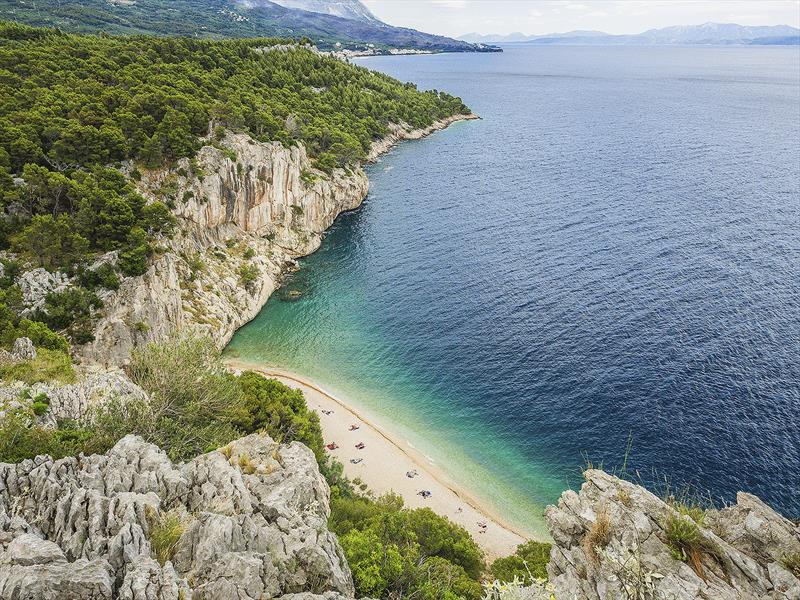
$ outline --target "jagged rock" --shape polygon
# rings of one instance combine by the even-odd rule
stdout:
[[[15,340],[12,348],[11,355],[12,359],[19,361],[34,360],[37,355],[36,350],[31,340],[26,337],[20,337]]]
[[[280,597],[278,600],[350,600],[346,597],[336,592],[329,592],[322,594],[307,593],[288,594]],[[368,598],[363,598],[360,600],[371,600]]]
[[[669,598],[677,600],[800,600],[800,581],[778,562],[783,558],[800,550],[800,528],[775,512],[755,497],[740,493],[737,505],[718,511],[709,511],[701,525],[695,525],[704,548],[693,567],[677,558],[667,539],[665,529],[670,519],[690,519],[645,489],[597,470],[589,470],[580,492],[565,491],[557,506],[548,506],[545,516],[554,541],[548,571],[557,598],[574,598],[589,600],[626,598],[622,583],[627,582],[641,593],[640,598]],[[609,526],[607,536],[598,536],[599,523]]]
[[[57,544],[40,538],[32,534],[23,534],[13,539],[6,549],[5,560],[12,564],[26,566],[45,564],[56,562],[64,562],[66,559],[63,552]]]
[[[311,450],[301,444],[279,445],[267,436],[254,434],[183,464],[173,464],[163,451],[135,436],[125,436],[106,454],[56,460],[43,456],[16,464],[0,464],[0,598],[13,597],[24,588],[29,599],[60,597],[91,598],[121,598],[127,600],[176,600],[180,597],[210,600],[266,599],[312,590],[353,597],[351,573],[335,535],[328,531],[329,491]],[[159,516],[168,512],[179,517],[183,530],[175,545],[173,557],[162,566],[154,560],[151,534]],[[75,595],[52,596],[56,592]]]
[[[58,422],[66,419],[78,421],[92,420],[98,408],[111,401],[119,401],[122,406],[134,402],[148,402],[147,393],[130,380],[120,368],[102,369],[89,366],[77,382],[73,384],[60,384],[56,382],[40,383],[28,386],[20,382],[6,382],[0,386],[0,401],[6,401],[12,404],[19,402],[22,392],[27,390],[28,402],[42,394],[48,397],[49,409],[40,419],[42,425],[55,428]]]
[[[17,284],[20,288],[26,308],[24,312],[27,314],[43,307],[45,299],[48,293],[62,291],[68,287],[70,283],[69,278],[61,272],[51,273],[43,268],[37,268],[24,272],[18,277]]]

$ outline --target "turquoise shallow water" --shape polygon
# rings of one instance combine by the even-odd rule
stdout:
[[[619,466],[631,436],[630,468],[697,486],[726,501],[741,489],[756,493],[785,513],[800,515],[797,467],[800,457],[800,228],[800,51],[796,48],[562,48],[514,48],[501,55],[450,55],[372,58],[361,63],[409,81],[459,94],[484,120],[459,123],[426,139],[402,144],[367,170],[373,187],[362,208],[338,218],[318,253],[301,261],[302,269],[285,284],[304,293],[298,302],[275,295],[256,319],[237,333],[226,352],[300,373],[362,409],[429,456],[456,481],[510,521],[532,533],[541,532],[541,511],[568,485],[578,485],[584,458]]]

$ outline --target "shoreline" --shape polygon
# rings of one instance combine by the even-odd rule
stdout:
[[[488,562],[513,553],[518,545],[532,538],[522,533],[455,483],[422,453],[378,422],[368,417],[342,399],[325,390],[316,383],[295,373],[261,364],[232,358],[223,360],[231,371],[252,370],[303,392],[309,409],[318,411],[325,444],[336,442],[340,448],[327,451],[344,465],[344,473],[352,480],[358,477],[376,496],[392,491],[403,497],[405,506],[412,508],[427,507],[465,528],[484,552]],[[417,492],[424,489],[432,492],[431,498],[422,498]],[[363,450],[356,449],[355,444],[363,441],[366,446]],[[416,471],[418,475],[410,479],[405,473]],[[363,459],[356,465],[349,461],[353,459]],[[358,425],[358,430],[350,431],[351,425]],[[488,526],[482,529],[478,523],[484,523]]]

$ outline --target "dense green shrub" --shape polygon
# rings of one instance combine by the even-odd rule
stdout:
[[[235,377],[226,370],[212,341],[207,338],[175,337],[162,344],[150,344],[133,352],[129,368],[131,378],[150,394],[150,403],[131,412],[130,404],[114,413],[112,406],[103,424],[106,428],[135,433],[165,449],[172,458],[187,459],[225,444],[239,436],[232,419],[241,414],[242,393]]]
[[[0,462],[14,463],[43,454],[48,454],[55,458],[76,455],[82,452],[87,453],[103,452],[109,448],[107,441],[98,436],[95,431],[77,426],[74,422],[63,421],[58,429],[49,429],[39,426],[36,422],[33,405],[25,407],[0,406],[0,410],[4,411],[3,417],[0,421]]]
[[[92,322],[94,312],[102,307],[102,303],[94,292],[78,287],[71,287],[61,292],[51,292],[46,295],[43,311],[38,312],[36,318],[54,330],[65,331],[76,343],[81,344],[94,340]]]
[[[300,390],[293,389],[278,381],[266,378],[254,372],[245,372],[237,379],[243,395],[240,411],[233,421],[234,427],[245,433],[265,431],[274,439],[282,443],[288,443],[295,440],[303,443],[313,451],[318,461],[324,461],[324,446],[318,413],[308,409],[303,395]]]
[[[547,578],[546,567],[549,561],[551,545],[543,542],[530,541],[518,546],[514,554],[509,556],[497,559],[491,564],[490,571],[493,578],[503,582],[510,582],[516,579],[529,584],[532,578],[539,579]]]
[[[253,265],[249,265],[245,264],[240,267],[238,272],[240,284],[250,291],[257,280],[260,274],[258,268]]]
[[[333,496],[329,527],[338,534],[352,571],[358,594],[383,598],[404,597],[480,599],[482,593],[478,580],[484,568],[482,552],[464,529],[427,509],[405,510],[401,497],[388,495],[375,500],[365,497]]]
[[[115,268],[111,263],[105,263],[94,269],[86,269],[81,272],[79,280],[82,287],[91,290],[101,287],[111,290],[115,290],[119,289],[120,281]]]

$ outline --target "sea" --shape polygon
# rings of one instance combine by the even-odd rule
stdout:
[[[414,84],[459,95],[482,120],[459,122],[420,141],[402,143],[367,169],[372,188],[363,206],[337,219],[318,252],[300,261],[301,269],[231,341],[227,354],[287,369],[308,377],[383,424],[481,502],[530,536],[544,536],[543,510],[568,487],[579,488],[585,466],[603,467],[670,493],[679,490],[723,504],[733,502],[737,491],[751,492],[789,516],[800,517],[800,47],[535,47],[515,46],[502,53],[369,57],[357,63]]]

